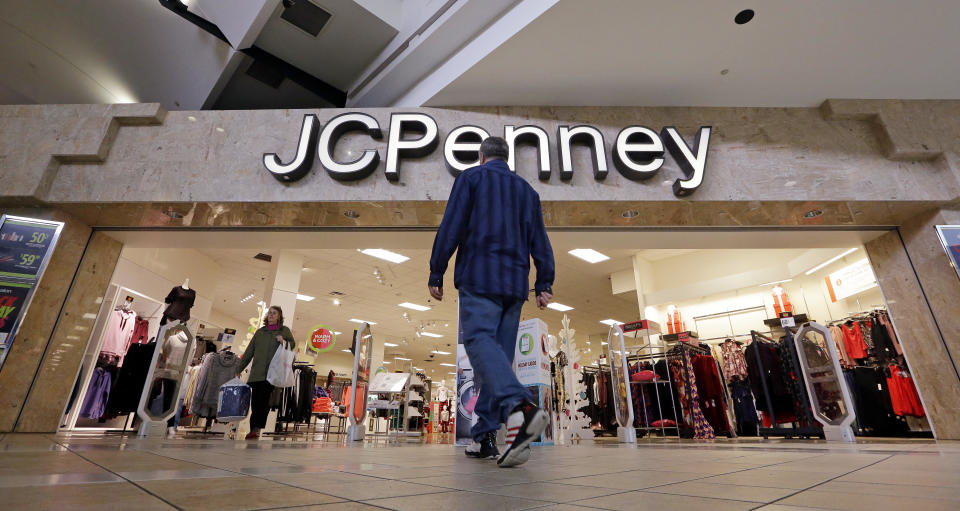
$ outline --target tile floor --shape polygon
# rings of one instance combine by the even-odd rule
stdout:
[[[330,511],[393,510],[611,510],[795,510],[838,509],[859,510],[908,509],[912,511],[960,509],[960,442],[871,442],[849,446],[803,441],[719,440],[715,442],[642,441],[635,446],[604,442],[567,447],[538,447],[529,463],[514,469],[497,469],[495,462],[466,459],[462,450],[445,445],[332,442],[284,439],[239,442],[216,439],[199,440],[0,434],[0,508],[7,510],[33,509],[108,510],[255,510],[278,509]]]

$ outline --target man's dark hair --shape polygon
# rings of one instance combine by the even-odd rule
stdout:
[[[488,159],[494,159],[507,160],[509,155],[509,148],[506,141],[500,137],[492,136],[483,140],[480,146],[480,153]]]

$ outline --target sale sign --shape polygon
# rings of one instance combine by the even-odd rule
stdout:
[[[310,349],[318,353],[330,350],[335,344],[336,336],[333,330],[329,327],[325,325],[316,325],[311,328],[311,333],[307,343]]]
[[[0,346],[5,345],[8,343],[13,333],[13,328],[17,320],[22,314],[26,304],[26,298],[31,288],[30,284],[10,282],[0,282]]]
[[[0,225],[0,276],[36,279],[43,261],[53,247],[53,243],[59,230],[59,224],[30,219],[5,217]]]

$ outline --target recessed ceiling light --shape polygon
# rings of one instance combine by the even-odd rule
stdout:
[[[629,209],[631,210],[626,210],[621,213],[621,216],[625,218],[634,218],[638,216],[639,216],[640,212],[639,211],[634,209]]]
[[[430,352],[434,354],[445,355],[449,355],[452,353],[448,352],[439,350],[433,350]]]
[[[398,347],[399,345],[397,344],[386,342],[384,344],[385,347]]]
[[[441,334],[438,334],[424,331],[420,333],[424,336],[436,338],[440,338],[445,337]]]
[[[814,218],[823,215],[823,211],[818,209],[813,209],[803,214],[804,218]]]
[[[315,298],[316,297],[312,296],[301,294],[297,294],[296,297],[297,300],[309,302],[314,300]]]
[[[618,321],[614,319],[607,319],[605,320],[600,321],[600,323],[610,326],[617,325],[621,325],[625,323]]]
[[[724,76],[728,74],[729,73],[729,69],[725,68],[720,71],[720,74]]]
[[[736,14],[735,19],[735,23],[739,25],[745,24],[749,22],[754,18],[755,14],[754,10],[750,9],[745,9]]]
[[[360,252],[367,255],[395,263],[402,263],[409,260],[409,257],[383,249],[362,249]]]
[[[568,251],[568,253],[576,257],[586,261],[592,264],[610,259],[609,257],[593,249],[576,249]]]
[[[376,325],[377,323],[370,321],[361,320],[361,319],[352,318],[348,321],[361,324],[366,323],[372,325]]]
[[[449,367],[456,367],[456,364],[445,363],[441,363],[438,365]]]
[[[419,311],[427,311],[431,310],[431,307],[416,304],[408,302],[399,303],[398,306]]]
[[[339,331],[334,331],[334,334],[336,335],[340,335],[343,333]]]
[[[359,218],[360,214],[354,210],[347,210],[343,213],[346,217],[354,219]]]
[[[382,364],[387,365],[391,364],[391,362],[389,361],[383,361]]]
[[[601,341],[601,345],[608,345],[608,343],[604,341]]]
[[[758,285],[760,286],[758,287],[762,287],[783,283],[790,282],[794,279],[784,279],[786,280],[782,280],[770,282]]]
[[[394,357],[395,360],[407,361],[411,361],[413,359],[401,357]]]
[[[454,372],[449,372],[447,374],[451,375],[455,375],[458,373]]]
[[[340,300],[335,298],[332,302],[334,306],[339,306],[341,305],[341,301]]]
[[[805,272],[805,275],[810,275],[815,272],[840,259],[852,253],[858,249],[854,247],[816,266]]]
[[[575,309],[574,308],[566,305],[554,302],[551,303],[547,305],[547,309],[548,308],[559,311],[564,312],[571,310]]]
[[[343,352],[352,353],[349,349],[342,349],[341,351]]]

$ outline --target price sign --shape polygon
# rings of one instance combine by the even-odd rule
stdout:
[[[330,350],[335,344],[336,336],[332,329],[325,325],[316,325],[311,328],[311,333],[307,344],[313,351],[318,353]]]
[[[795,318],[792,316],[784,316],[780,318],[781,326],[784,328],[794,327],[796,326],[795,322]]]
[[[18,217],[4,216],[0,225],[0,276],[30,279],[37,279],[43,264],[50,252],[51,253],[63,224],[58,222],[51,222]]]
[[[32,287],[30,284],[11,282],[0,282],[0,346],[6,346],[12,339],[13,330],[17,320],[21,317],[26,305],[28,295]]]

